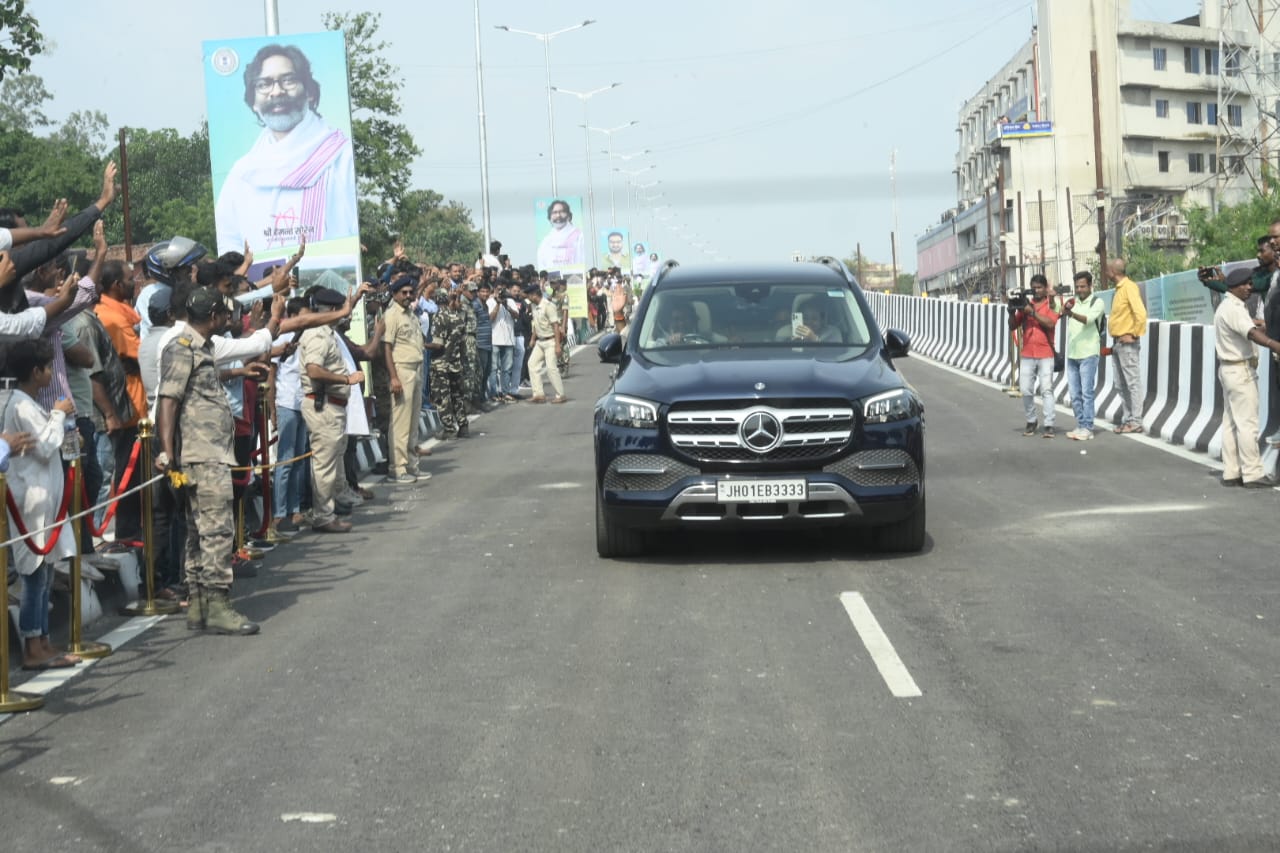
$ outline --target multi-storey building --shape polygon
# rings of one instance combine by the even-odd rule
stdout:
[[[1053,282],[1069,282],[1073,271],[1096,263],[1099,242],[1095,142],[1101,153],[1104,227],[1112,254],[1125,236],[1137,235],[1172,248],[1185,246],[1188,235],[1182,211],[1191,204],[1210,208],[1238,201],[1261,184],[1267,163],[1275,169],[1280,148],[1273,137],[1280,97],[1280,0],[1202,0],[1200,14],[1173,23],[1132,19],[1128,0],[1038,0],[1038,27],[992,79],[961,107],[957,126],[956,205],[917,241],[921,287],[931,292],[994,293],[1025,283],[1033,272],[1045,271]],[[1092,98],[1092,59],[1096,50],[1098,98]]]

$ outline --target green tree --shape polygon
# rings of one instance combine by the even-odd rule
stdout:
[[[402,111],[400,94],[404,84],[396,67],[385,56],[391,45],[377,36],[382,17],[377,13],[359,12],[355,13],[325,13],[322,19],[327,30],[342,31],[345,35],[351,105],[353,146],[357,167],[357,182],[362,197],[392,205],[397,204],[409,187],[412,160],[422,153],[406,126],[397,120]]]
[[[433,264],[442,264],[453,261],[459,261],[469,266],[477,247],[482,242],[482,234],[472,226],[471,213],[464,205],[455,201],[446,201],[442,195],[428,189],[406,192],[389,229],[400,235],[411,258]]]
[[[0,132],[24,131],[34,133],[53,124],[44,111],[44,105],[54,97],[46,89],[42,78],[33,74],[11,75],[0,82]]]
[[[187,236],[212,249],[216,245],[213,197],[207,125],[203,125],[187,137],[170,128],[155,130],[130,129],[127,134],[127,146],[132,236],[132,243],[141,244],[165,240],[177,235]],[[104,218],[109,242],[124,243],[122,205],[113,205]],[[113,148],[109,156],[119,162],[119,148]]]
[[[25,0],[0,0],[0,80],[4,79],[6,70],[11,69],[21,72],[29,69],[31,57],[41,53],[44,48],[44,40],[38,28],[38,20],[25,10]]]
[[[1177,249],[1169,250],[1156,246],[1149,239],[1134,237],[1124,239],[1120,255],[1126,260],[1126,272],[1129,277],[1137,281],[1143,281],[1187,269],[1189,265],[1185,253]]]
[[[97,158],[103,158],[109,149],[109,123],[106,115],[100,111],[73,111],[63,124],[53,134],[54,138],[66,144],[81,148]]]
[[[101,161],[85,151],[55,138],[36,136],[28,131],[14,130],[0,133],[0,205],[19,208],[33,221],[43,220],[56,198],[67,198],[73,211],[92,203],[97,198],[101,188]]]
[[[1246,259],[1256,254],[1256,237],[1266,233],[1271,222],[1280,218],[1280,195],[1273,186],[1267,196],[1256,192],[1239,204],[1220,207],[1216,215],[1203,207],[1191,207],[1185,211],[1191,236],[1192,259],[1188,267],[1213,265],[1226,261]]]
[[[911,273],[899,273],[896,280],[894,289],[896,294],[911,295],[915,292],[916,279],[916,275]]]

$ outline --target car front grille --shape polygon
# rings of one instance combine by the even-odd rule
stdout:
[[[877,449],[857,452],[824,467],[824,472],[840,475],[861,486],[872,487],[918,484],[920,480],[919,470],[910,454],[900,449]]]
[[[698,474],[698,469],[667,456],[638,454],[624,454],[614,459],[606,471],[604,479],[604,489],[614,491],[660,491],[670,488],[684,478]]]
[[[835,455],[848,445],[853,433],[855,422],[854,410],[846,403],[820,401],[776,403],[748,402],[727,405],[723,408],[672,409],[666,416],[669,439],[675,450],[695,462],[819,461]]]

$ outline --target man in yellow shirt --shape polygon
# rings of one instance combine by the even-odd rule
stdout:
[[[1112,350],[1115,386],[1120,395],[1122,405],[1120,418],[1114,432],[1119,433],[1142,433],[1144,429],[1142,421],[1145,393],[1142,372],[1140,339],[1147,331],[1147,313],[1138,285],[1126,276],[1126,261],[1122,258],[1112,258],[1107,265],[1107,276],[1115,285],[1115,293],[1107,326],[1114,339]]]

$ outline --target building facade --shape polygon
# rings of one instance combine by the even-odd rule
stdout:
[[[1069,282],[1074,270],[1096,266],[1099,235],[1091,54],[1096,46],[1098,85],[1096,112],[1103,190],[1103,225],[1111,254],[1126,236],[1139,236],[1167,248],[1185,248],[1189,236],[1182,212],[1187,205],[1211,208],[1240,201],[1260,185],[1265,163],[1275,168],[1280,148],[1271,138],[1280,102],[1280,7],[1280,0],[1202,0],[1200,14],[1173,23],[1132,19],[1128,0],[1038,0],[1038,24],[1028,39],[981,90],[962,105],[957,126],[956,205],[917,241],[917,257],[935,282],[953,281],[959,295],[999,294],[1024,284],[1035,272],[1045,272],[1053,283]],[[955,262],[950,269],[938,269],[940,233],[949,227],[955,241]]]

